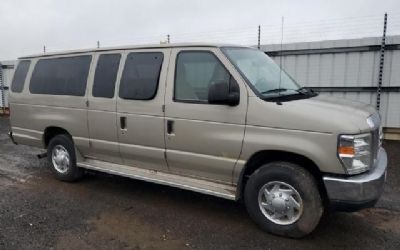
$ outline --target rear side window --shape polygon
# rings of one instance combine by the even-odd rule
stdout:
[[[11,87],[12,92],[20,93],[23,90],[24,84],[30,64],[30,61],[26,60],[22,61],[20,61],[14,75]]]
[[[160,73],[163,60],[163,53],[159,52],[138,53],[132,52],[127,57],[120,85],[119,96],[124,99],[141,100],[148,100],[153,99],[157,91]]]
[[[38,61],[33,72],[30,85],[30,92],[34,94],[66,95],[77,96],[84,96],[86,88],[87,80],[91,59],[91,55],[87,55],[83,56],[69,57],[49,59],[42,59]]]
[[[115,84],[119,66],[121,55],[119,54],[104,54],[99,57],[96,69],[93,87],[92,94],[94,97],[113,98],[115,90]]]

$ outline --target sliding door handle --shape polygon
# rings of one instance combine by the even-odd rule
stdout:
[[[171,135],[174,134],[174,121],[170,120],[167,120],[167,134]]]
[[[127,128],[127,126],[126,117],[121,116],[120,119],[120,129],[122,130],[126,130]]]

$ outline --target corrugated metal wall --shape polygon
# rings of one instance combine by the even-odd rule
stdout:
[[[2,81],[3,87],[0,86],[0,108],[4,107],[8,107],[8,95],[9,91],[8,88],[10,87],[12,79],[14,72],[14,66],[16,62],[17,61],[1,61],[0,64],[0,68],[2,77]],[[4,96],[4,105],[2,100],[1,99],[2,96]]]
[[[282,67],[302,85],[309,87],[317,87],[323,95],[329,95],[356,100],[371,104],[376,106],[376,90],[370,87],[377,87],[378,82],[380,51],[381,38],[365,38],[361,39],[341,40],[301,43],[282,44],[282,52],[279,45],[265,45],[260,47],[279,64],[282,55]],[[381,107],[380,112],[382,116],[384,127],[400,128],[400,78],[400,36],[387,37],[386,44],[383,83],[383,87],[389,87],[384,90],[381,95]],[[352,89],[348,87],[362,87]]]

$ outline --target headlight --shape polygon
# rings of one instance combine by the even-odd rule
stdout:
[[[342,163],[345,167],[348,174],[356,174],[367,171],[371,164],[371,134],[361,134],[359,135],[342,135],[339,137],[338,154],[340,159]]]

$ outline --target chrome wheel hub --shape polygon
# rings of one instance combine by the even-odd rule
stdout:
[[[63,174],[67,172],[70,166],[70,157],[68,151],[61,145],[57,145],[53,148],[52,153],[52,163],[54,167],[58,172]]]
[[[288,184],[283,182],[274,181],[266,183],[260,190],[258,197],[259,206],[262,212],[266,218],[275,223],[281,225],[287,225],[295,223],[299,219],[302,214],[303,210],[303,202],[300,195],[295,188]]]

